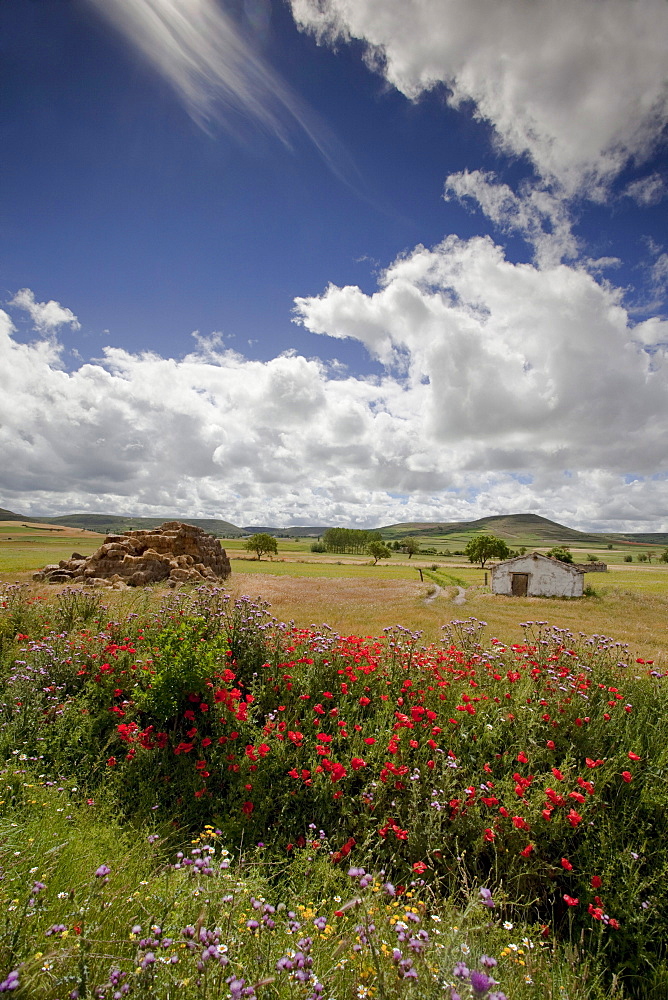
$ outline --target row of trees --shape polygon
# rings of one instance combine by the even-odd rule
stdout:
[[[375,541],[382,542],[382,537],[379,531],[374,531],[336,527],[327,529],[323,534],[322,541],[327,552],[351,554],[366,554],[369,544]]]
[[[323,535],[323,551],[339,553],[372,555],[375,564],[378,560],[391,557],[392,551],[383,541],[379,531],[338,528],[329,528]],[[471,563],[479,563],[482,569],[491,558],[503,559],[526,553],[525,546],[516,551],[510,550],[504,540],[490,534],[481,534],[473,537],[466,546],[465,553]],[[267,533],[257,533],[244,541],[245,549],[256,553],[258,560],[265,554],[277,554],[277,539]],[[407,552],[409,559],[420,550],[420,544],[417,538],[409,536],[393,543],[393,550]],[[560,545],[549,550],[546,555],[566,563],[573,563],[573,556],[568,546]],[[638,553],[637,558],[640,562],[650,562],[655,553]],[[660,562],[668,563],[668,547],[657,557]],[[627,554],[624,561],[631,562],[633,557]],[[596,557],[588,555],[589,561],[596,561]]]

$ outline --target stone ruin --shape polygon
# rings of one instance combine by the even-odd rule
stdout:
[[[218,539],[201,528],[176,521],[169,521],[155,529],[130,531],[106,536],[104,543],[89,558],[73,552],[71,558],[45,567],[32,578],[37,581],[52,583],[69,583],[112,586],[144,586],[165,581],[172,587],[182,583],[216,583],[227,578],[231,572],[230,562]]]

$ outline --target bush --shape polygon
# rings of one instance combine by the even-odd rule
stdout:
[[[624,562],[627,563],[632,563],[633,561],[633,556],[631,555],[628,555],[624,556]]]
[[[371,868],[436,907],[469,905],[472,886],[487,889],[508,922],[526,919],[566,941],[581,941],[591,963],[600,960],[634,997],[660,998],[668,976],[664,944],[668,937],[668,796],[662,776],[668,772],[668,744],[665,735],[668,695],[664,673],[640,659],[630,671],[627,649],[602,636],[588,638],[526,622],[521,643],[484,642],[484,624],[473,619],[448,625],[441,644],[424,647],[419,633],[392,626],[378,640],[276,623],[264,605],[203,591],[170,597],[158,613],[61,635],[39,626],[3,656],[2,743],[7,760],[0,809],[10,810],[45,795],[106,803],[125,830],[144,822],[185,827],[189,839],[209,822],[217,826],[228,848],[246,856],[247,846],[261,842],[265,866],[276,864],[277,884],[295,850],[304,847],[304,871],[316,869],[314,843],[323,829],[333,852],[325,864]],[[22,826],[5,825],[1,864],[26,864],[15,841],[26,836]],[[152,925],[170,917],[172,904],[164,893],[160,913],[142,916]],[[5,961],[36,952],[32,947],[5,951]],[[60,921],[61,905],[50,897],[50,922]],[[196,880],[194,885],[203,908],[210,894]],[[8,880],[5,903],[22,897]],[[75,890],[70,925],[83,905]],[[59,821],[76,822],[69,802]],[[105,940],[96,930],[83,940]],[[40,775],[38,792],[28,769]],[[15,924],[0,942],[13,940]],[[25,977],[39,971],[28,963]]]

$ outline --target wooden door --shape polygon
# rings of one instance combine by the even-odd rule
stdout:
[[[529,575],[524,573],[515,573],[511,575],[511,592],[513,596],[525,597],[527,596]]]

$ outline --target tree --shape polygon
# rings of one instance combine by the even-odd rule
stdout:
[[[555,559],[562,562],[572,564],[573,562],[573,557],[568,546],[563,545],[559,546],[555,546],[546,553],[547,557]]]
[[[659,558],[659,561],[664,563],[668,563],[668,548],[666,548],[662,553]]]
[[[403,551],[407,552],[409,559],[415,554],[420,551],[420,544],[417,538],[408,535],[406,538],[402,539],[400,544]]]
[[[367,553],[373,557],[374,561],[374,565],[376,565],[379,559],[383,559],[390,558],[392,554],[390,549],[381,541],[373,540],[368,544],[366,549]]]
[[[491,558],[507,559],[509,555],[509,549],[505,541],[491,534],[481,534],[473,537],[466,546],[465,553],[471,563],[479,562],[482,570],[486,563]]]
[[[262,554],[277,554],[277,542],[275,538],[267,533],[258,533],[245,540],[244,547],[247,551],[256,552],[259,561],[261,558]]]

